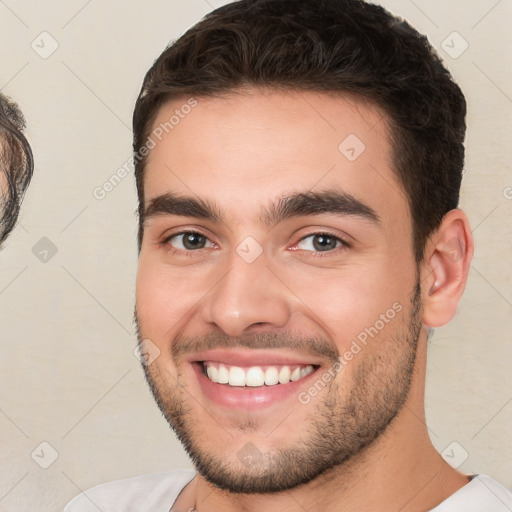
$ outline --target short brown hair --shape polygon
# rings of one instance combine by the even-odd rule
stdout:
[[[135,169],[139,201],[139,246],[143,235],[145,159],[139,153],[147,138],[159,109],[166,101],[181,96],[208,97],[232,91],[245,86],[258,86],[326,92],[352,93],[379,105],[386,114],[392,132],[393,164],[407,196],[412,216],[415,261],[422,261],[425,242],[449,210],[457,207],[463,170],[466,103],[464,96],[425,37],[404,21],[392,15],[382,7],[357,0],[241,0],[214,10],[165,50],[146,74],[133,116]]]

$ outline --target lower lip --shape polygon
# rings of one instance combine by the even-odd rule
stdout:
[[[213,402],[219,405],[231,408],[251,410],[262,409],[293,396],[297,397],[302,388],[307,387],[309,382],[317,372],[319,368],[316,368],[313,372],[299,380],[285,384],[278,384],[270,386],[253,387],[231,386],[227,384],[222,384],[214,383],[204,375],[203,368],[201,363],[192,363],[193,368],[203,393]]]

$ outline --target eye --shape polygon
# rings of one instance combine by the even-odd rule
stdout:
[[[199,233],[190,231],[191,232],[183,232],[175,234],[170,237],[165,241],[175,249],[187,251],[191,251],[201,249],[208,247],[214,247],[213,243],[205,236]]]
[[[298,249],[309,251],[325,252],[334,250],[347,244],[340,238],[330,234],[326,233],[316,233],[303,238],[299,241],[297,245]]]

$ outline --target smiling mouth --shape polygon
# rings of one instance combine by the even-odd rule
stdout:
[[[209,361],[198,361],[202,368],[202,372],[211,382],[232,387],[257,387],[285,385],[302,379],[314,372],[320,366],[316,365],[300,365],[296,364],[286,365],[271,365],[243,367]]]

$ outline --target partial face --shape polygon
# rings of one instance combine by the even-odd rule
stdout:
[[[4,223],[7,221],[4,218],[7,214],[8,184],[4,169],[0,168],[0,243],[3,239],[4,235]],[[0,137],[0,165],[2,165],[2,160],[4,157],[4,142]]]
[[[176,101],[161,108],[153,128],[163,125],[178,111],[186,113],[151,151],[146,169],[145,196],[146,213],[137,280],[137,311],[141,345],[153,356],[144,370],[157,402],[203,476],[220,487],[236,492],[269,492],[293,488],[356,456],[382,433],[407,400],[421,325],[421,303],[413,253],[410,214],[402,189],[390,167],[390,147],[380,110],[356,100],[313,93],[252,92],[213,99],[199,99],[193,109],[181,108],[188,100]]]
[[[14,125],[12,120],[0,119],[1,128],[0,133],[0,244],[4,241],[15,226],[19,211],[20,204],[27,186],[29,185],[33,170],[33,161],[30,147],[20,130],[16,134],[15,130],[21,128],[22,123],[20,119],[21,113],[13,111],[13,116],[18,116],[16,120],[19,124]],[[0,93],[0,117],[4,115],[5,105]],[[9,123],[8,131],[5,127]]]
[[[9,186],[5,173],[0,168],[0,244],[6,239],[12,222],[11,216],[13,215],[12,210],[12,203],[10,195]],[[0,164],[1,166],[2,151],[0,142]]]

